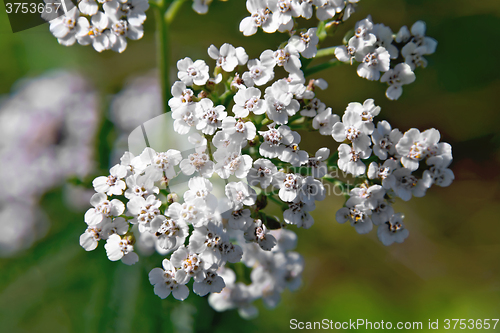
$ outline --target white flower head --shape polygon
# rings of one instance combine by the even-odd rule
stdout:
[[[314,157],[309,157],[307,164],[307,166],[311,168],[311,175],[315,178],[321,178],[325,176],[328,170],[328,168],[325,162],[328,158],[330,154],[330,150],[327,148],[320,148],[316,153]]]
[[[241,119],[236,119],[233,117],[228,117],[223,120],[222,124],[222,128],[224,132],[228,134],[231,138],[233,140],[241,146],[243,147],[246,145],[246,141],[254,139],[256,134],[256,128],[253,122],[249,121],[245,122]]]
[[[108,200],[107,196],[103,193],[96,193],[91,197],[90,203],[96,208],[90,208],[85,214],[84,218],[86,223],[90,226],[95,226],[105,219],[109,217],[115,217],[121,215],[125,211],[125,206],[120,200],[116,199]]]
[[[206,272],[206,276],[204,280],[200,281],[195,281],[193,285],[193,291],[200,296],[204,296],[210,293],[220,293],[225,286],[224,281],[222,277],[218,275],[216,271],[211,270]]]
[[[201,130],[204,134],[213,135],[217,129],[221,127],[223,119],[227,116],[227,112],[225,112],[225,106],[221,105],[214,106],[213,102],[209,98],[204,98],[196,104],[196,114],[199,120],[197,123],[196,128],[197,130]]]
[[[380,80],[382,82],[386,82],[389,86],[386,92],[386,96],[391,100],[397,100],[401,96],[402,92],[402,86],[411,83],[415,81],[415,76],[409,64],[403,63],[399,63],[395,68],[390,70],[383,74]]]
[[[149,276],[150,283],[154,286],[154,293],[161,298],[164,299],[172,293],[173,297],[179,300],[183,300],[187,298],[189,294],[189,290],[187,286],[177,281],[175,275],[176,269],[168,259],[164,259],[162,263],[163,268],[155,268],[150,271]]]
[[[152,220],[151,225],[151,230],[158,240],[159,247],[165,250],[170,251],[175,249],[183,244],[189,232],[188,226],[182,219],[176,221],[170,218],[168,218],[162,215],[159,215]]]
[[[288,126],[282,125],[276,129],[272,127],[267,131],[259,131],[259,134],[263,137],[264,141],[262,143],[259,148],[259,154],[267,158],[273,158],[281,156],[285,147],[293,143],[294,137],[293,133]]]
[[[288,42],[288,45],[292,48],[296,50],[305,58],[311,59],[316,55],[317,51],[317,45],[319,41],[319,37],[316,34],[317,28],[311,28],[304,32],[299,32],[299,34],[291,37]]]
[[[205,213],[208,213],[206,203],[201,199],[197,199],[192,201],[181,204],[177,202],[172,203],[168,208],[166,215],[171,218],[175,221],[189,225],[191,224],[195,227],[203,226],[204,223]]]
[[[412,26],[410,30],[413,37],[412,42],[416,44],[417,47],[425,47],[425,52],[424,50],[422,54],[428,55],[434,53],[436,49],[437,45],[437,41],[430,37],[425,36],[426,26],[425,22],[421,21],[416,21]]]
[[[214,154],[214,159],[218,162],[215,166],[215,172],[223,179],[228,179],[231,175],[235,175],[236,177],[241,179],[247,176],[248,172],[252,165],[252,160],[251,156],[247,155],[243,155],[239,152],[232,151],[228,151],[223,149],[218,149]]]
[[[216,66],[221,67],[224,71],[228,72],[232,72],[238,65],[244,65],[248,60],[248,56],[243,48],[241,47],[236,48],[230,44],[225,43],[221,47],[219,51],[214,45],[209,46],[208,52],[209,56],[216,61]]]
[[[378,227],[377,234],[380,240],[384,245],[388,246],[395,242],[401,243],[409,236],[409,231],[405,227],[402,221],[404,217],[401,213],[398,213],[393,215],[388,221]]]
[[[351,174],[356,177],[361,175],[365,173],[366,165],[360,160],[369,158],[372,150],[369,148],[362,149],[359,147],[354,146],[352,147],[346,144],[341,144],[338,148],[339,154],[338,167],[343,171]]]
[[[281,172],[277,172],[273,177],[276,186],[279,187],[279,195],[280,199],[286,202],[290,202],[295,200],[298,195],[303,183],[303,177],[297,174],[290,173],[286,174]]]
[[[403,134],[397,129],[392,129],[389,123],[386,120],[378,122],[378,123],[372,134],[373,150],[374,154],[381,160],[386,160],[388,156],[393,156],[397,154],[396,145],[403,136]]]
[[[325,189],[322,183],[318,180],[311,176],[307,176],[303,182],[299,194],[300,200],[306,204],[311,206],[315,204],[315,201],[320,201],[324,200],[326,195],[325,193]]]
[[[188,181],[189,190],[184,193],[184,199],[186,203],[190,203],[196,201],[197,199],[201,199],[206,203],[207,207],[217,207],[217,199],[214,195],[210,193],[213,189],[212,183],[207,179],[203,177],[193,177]]]
[[[107,10],[110,7],[105,7],[105,12],[109,19],[109,27],[110,31],[109,36],[109,46],[113,51],[121,53],[124,52],[127,46],[127,38],[133,40],[137,40],[142,38],[144,33],[142,25],[138,26],[131,24],[126,20],[122,19],[117,15],[117,11],[113,10],[109,14]],[[117,7],[119,6],[118,2],[113,1],[109,3],[115,3]]]
[[[127,207],[130,213],[130,214],[134,215],[134,219],[130,220],[130,223],[135,224],[139,224],[139,230],[141,233],[145,231],[150,231],[152,220],[161,214],[159,208],[161,205],[161,201],[157,200],[156,195],[151,195],[144,199],[142,196],[137,196],[133,198],[127,203]]]
[[[183,173],[187,175],[191,175],[197,171],[202,176],[207,178],[211,177],[214,171],[215,163],[211,161],[208,155],[204,150],[200,149],[200,150],[194,153],[189,155],[186,159],[182,160],[179,165]]]
[[[344,142],[346,139],[353,143],[354,147],[360,150],[366,150],[371,145],[371,141],[368,135],[373,131],[373,124],[370,122],[368,123],[364,121],[360,113],[349,109],[349,106],[342,118],[342,122],[337,122],[333,125],[332,132],[332,137],[338,142]],[[352,109],[356,106],[354,104],[350,104]]]
[[[381,109],[379,106],[375,106],[373,99],[366,99],[363,104],[357,102],[353,102],[349,103],[347,109],[346,107],[346,112],[351,111],[357,113],[360,117],[364,127],[363,132],[367,134],[372,134],[374,127],[373,122],[373,118],[379,114]]]
[[[209,78],[209,68],[203,60],[197,60],[194,62],[188,57],[185,58],[177,62],[178,74],[178,78],[188,86],[197,85],[204,85]]]
[[[119,195],[123,194],[123,190],[125,190],[126,186],[125,181],[123,181],[127,174],[127,169],[124,165],[117,164],[110,169],[110,174],[108,177],[100,176],[94,179],[93,182],[94,189],[99,193],[105,193],[108,195]]]
[[[315,205],[308,205],[302,201],[297,197],[295,200],[289,203],[289,208],[283,212],[283,218],[285,223],[295,225],[299,228],[309,229],[314,223],[314,219],[309,212],[315,209]]]
[[[163,176],[169,179],[175,178],[176,174],[174,167],[179,164],[182,159],[180,151],[174,149],[170,149],[166,152],[157,152],[153,149],[149,147],[146,147],[140,156],[141,160],[145,163],[150,163],[150,166],[146,170],[146,174],[156,181],[161,179]]]
[[[86,18],[82,17],[79,17],[79,10],[75,7],[70,10],[66,13],[50,21],[50,26],[49,28],[52,34],[57,38],[59,43],[65,46],[69,46],[74,44],[78,35],[77,34],[80,30],[88,26],[88,22]],[[96,10],[97,13],[97,7]]]
[[[196,107],[194,103],[183,103],[174,109],[172,113],[172,117],[174,120],[174,131],[182,135],[187,134],[191,129],[191,127],[195,127],[199,120],[196,116]]]
[[[332,18],[338,13],[339,13],[344,9],[345,5],[345,4],[344,0],[324,0],[320,1],[316,1],[318,4],[318,2],[322,2],[322,4],[318,6],[316,13],[318,20],[323,21],[328,20]]]
[[[364,44],[363,43],[360,39],[355,36],[351,38],[350,38],[348,43],[347,45],[339,46],[335,49],[335,55],[338,60],[343,62],[352,64],[355,58],[356,54],[356,52],[362,48]]]
[[[267,114],[269,118],[278,124],[284,124],[288,123],[288,117],[292,116],[301,109],[299,102],[293,98],[293,94],[290,90],[290,86],[286,80],[279,80],[265,90],[265,100],[267,104]]]
[[[273,175],[277,172],[277,168],[271,161],[261,158],[254,161],[253,166],[249,171],[247,175],[247,181],[250,186],[255,186],[260,185],[260,187],[264,189],[268,187],[271,183],[273,179]]]
[[[245,232],[244,235],[245,239],[250,242],[254,242],[258,244],[264,251],[270,251],[276,244],[276,238],[271,234],[269,232],[265,226],[260,219],[255,219]]]
[[[133,251],[134,249],[131,241],[128,237],[122,238],[117,234],[112,234],[107,240],[105,247],[107,255],[109,260],[113,261],[122,260],[122,262],[128,265],[132,265],[136,263],[139,259],[137,254]]]
[[[411,70],[415,70],[415,68],[420,67],[424,68],[427,67],[427,60],[423,56],[426,51],[426,46],[419,46],[412,42],[408,42],[402,49],[401,53],[405,60],[405,63],[410,66]]]
[[[299,52],[294,48],[288,45],[283,48],[281,48],[276,51],[268,50],[263,51],[260,58],[263,63],[269,64],[273,64],[272,67],[276,66],[283,67],[286,71],[290,73],[294,73],[300,70],[301,64],[299,57]]]
[[[118,217],[113,219],[109,218],[104,219],[98,224],[93,226],[89,226],[85,231],[80,237],[80,244],[86,251],[90,251],[94,250],[97,246],[99,240],[104,239],[108,239],[112,234],[125,235],[128,231],[129,227],[129,223],[122,217]]]
[[[417,170],[419,166],[419,161],[431,156],[435,156],[439,149],[438,143],[440,139],[440,134],[438,130],[434,129],[429,129],[421,133],[418,129],[413,128],[404,133],[404,136],[400,139],[396,145],[397,154],[401,156],[401,162],[403,166],[411,171]]]
[[[370,218],[371,210],[367,208],[364,204],[364,200],[359,197],[351,197],[346,203],[346,207],[342,208],[336,212],[336,218],[337,221],[342,224],[349,221],[352,227],[353,225],[359,234],[364,234],[370,232],[373,228],[373,224]]]
[[[236,117],[244,118],[248,116],[251,112],[256,115],[265,114],[267,105],[261,98],[261,92],[258,88],[252,87],[249,88],[243,88],[238,91],[233,98],[235,103],[232,110]]]
[[[246,0],[246,7],[251,16],[245,18],[240,22],[239,29],[245,36],[249,36],[255,34],[260,26],[265,32],[270,33],[274,33],[278,28],[280,24],[276,17],[276,16],[268,6],[268,1],[264,0]]]
[[[390,68],[390,55],[388,51],[383,47],[374,48],[373,46],[367,46],[357,51],[355,57],[356,61],[361,62],[357,69],[357,72],[360,77],[365,78],[372,81],[376,81],[380,79],[380,72],[387,72]]]
[[[298,143],[299,143],[301,139],[300,135],[296,132],[292,132],[294,138],[292,142],[284,147],[280,157],[279,158],[283,161],[289,163],[293,166],[297,167],[304,164],[308,163],[308,154],[305,150],[300,150]]]
[[[332,135],[333,127],[337,122],[340,122],[340,118],[337,114],[332,114],[332,108],[328,108],[323,111],[319,113],[313,118],[312,125],[314,129],[319,130],[320,135]]]
[[[246,86],[249,87],[256,85],[256,86],[260,86],[264,85],[270,81],[274,78],[274,65],[272,62],[268,63],[264,63],[258,59],[252,59],[254,60],[249,60],[247,64],[249,71],[243,73],[242,78]]]
[[[360,47],[373,46],[378,38],[371,32],[373,29],[373,23],[370,14],[367,18],[357,22],[355,26],[354,37],[356,38],[361,42]]]
[[[225,186],[225,193],[227,197],[232,204],[234,210],[238,210],[242,209],[244,205],[247,206],[251,206],[255,204],[256,200],[256,192],[251,187],[246,184],[242,182],[231,182]]]
[[[383,47],[389,52],[391,60],[398,58],[398,50],[396,46],[392,44],[393,40],[393,33],[391,29],[383,24],[375,24],[370,32],[375,35],[377,39],[373,46],[378,47]]]
[[[194,92],[191,89],[187,88],[185,83],[181,81],[176,81],[173,85],[171,89],[171,93],[173,97],[168,101],[168,104],[173,111],[174,111],[184,104],[189,104],[193,103]]]
[[[194,252],[189,248],[184,247],[186,246],[180,246],[172,255],[170,261],[174,267],[178,268],[175,274],[175,280],[182,284],[186,284],[192,278],[196,281],[203,281],[206,276],[205,270],[211,267],[202,259],[200,255]]]
[[[110,21],[107,15],[99,11],[94,15],[92,16],[91,21],[92,25],[90,25],[86,18],[83,20],[78,20],[79,29],[76,36],[77,40],[79,44],[84,45],[92,44],[92,45],[96,51],[101,52],[110,48],[109,32],[108,28],[109,28]]]

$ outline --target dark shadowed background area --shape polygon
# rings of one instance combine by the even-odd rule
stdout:
[[[299,236],[297,251],[306,258],[302,287],[295,293],[286,291],[277,309],[267,310],[259,300],[260,317],[249,321],[241,319],[235,311],[216,313],[208,306],[206,299],[193,294],[183,303],[170,298],[162,300],[155,296],[147,278],[150,268],[159,265],[158,257],[146,259],[131,267],[108,261],[102,245],[94,252],[86,252],[79,246],[78,237],[85,230],[84,211],[67,206],[61,186],[55,188],[40,198],[40,205],[49,221],[48,232],[30,248],[0,259],[0,332],[178,332],[200,331],[221,332],[288,331],[290,318],[302,321],[365,319],[373,321],[414,321],[443,320],[447,318],[484,319],[500,317],[500,148],[500,65],[500,6],[498,1],[438,0],[362,0],[352,18],[340,27],[336,36],[328,39],[323,46],[339,45],[345,32],[370,13],[375,23],[385,23],[396,33],[402,25],[410,26],[417,20],[427,21],[427,34],[439,42],[436,53],[426,57],[430,63],[426,69],[417,68],[415,83],[404,87],[404,93],[397,102],[385,98],[385,84],[358,78],[355,66],[339,66],[316,74],[329,82],[329,89],[318,93],[318,97],[340,116],[349,102],[372,98],[383,108],[378,120],[385,119],[402,131],[415,127],[421,130],[434,127],[441,132],[441,140],[452,144],[454,160],[451,166],[456,179],[449,188],[432,187],[424,198],[413,198],[410,202],[396,201],[395,210],[403,213],[411,236],[403,243],[386,247],[379,242],[374,231],[367,235],[358,235],[352,226],[338,224],[333,215],[344,203],[344,197],[328,196],[313,213],[315,224],[310,230],[292,228]],[[9,94],[19,78],[35,77],[54,69],[72,69],[85,76],[100,96],[102,118],[108,117],[109,95],[119,93],[128,78],[149,72],[155,67],[154,14],[149,10],[143,39],[130,42],[123,55],[109,51],[99,54],[89,46],[61,47],[45,25],[16,33],[11,32],[3,6],[0,13],[0,95]],[[245,47],[250,58],[257,58],[266,47],[274,49],[288,38],[282,34],[266,34],[260,31],[255,36],[245,37],[238,31],[239,20],[248,15],[243,0],[214,1],[207,15],[199,16],[186,3],[171,27],[172,59],[184,58],[203,59],[214,66],[206,51],[211,43],[218,47],[224,43]],[[109,149],[114,133],[103,128],[108,123],[103,120],[96,144],[96,175],[107,173]],[[335,147],[333,138],[303,134],[301,148],[311,152],[322,146]],[[172,65],[172,80],[175,76],[175,61]]]

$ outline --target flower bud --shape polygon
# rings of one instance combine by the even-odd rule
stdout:
[[[160,185],[163,189],[164,188],[168,187],[169,181],[169,179],[165,176],[164,175],[160,181]]]
[[[135,244],[136,240],[134,234],[130,231],[124,235],[122,239],[125,240],[127,240],[128,244],[133,245]]]
[[[173,204],[171,203],[177,202],[179,201],[179,197],[177,193],[171,193],[167,195],[167,200],[168,204]]]
[[[203,90],[198,94],[198,97],[197,95],[198,100],[200,100],[204,98],[207,98],[208,96],[207,92]]]

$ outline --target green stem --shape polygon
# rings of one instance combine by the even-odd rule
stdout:
[[[222,105],[223,104],[226,108],[231,100],[230,98],[235,94],[234,92],[230,90],[226,90],[219,98]]]
[[[327,33],[325,29],[325,21],[321,21],[318,25],[316,33],[319,39],[318,45],[319,44],[327,37]]]
[[[343,64],[344,63],[335,59],[332,59],[327,62],[314,66],[305,70],[304,71],[304,76],[306,77],[310,75],[314,74],[320,71]]]
[[[165,14],[165,20],[167,24],[170,24],[176,16],[180,9],[182,5],[186,0],[174,0],[170,6],[169,5],[168,9]]]
[[[171,97],[169,74],[170,59],[169,38],[169,27],[167,22],[164,18],[164,12],[165,6],[163,2],[162,4],[155,8],[157,28],[157,61],[159,72],[159,76],[161,88],[164,111],[166,113],[170,111],[168,107],[168,101]]]
[[[288,209],[288,205],[282,201],[279,200],[274,197],[274,195],[269,195],[271,196],[266,197],[275,203],[280,206],[280,208],[284,210]]]
[[[155,9],[157,25],[157,61],[158,65],[164,110],[165,113],[169,112],[168,104],[168,100],[172,97],[171,93],[170,74],[171,55],[170,52],[170,33],[169,29],[172,22],[176,16],[185,0],[160,0],[154,7]]]
[[[318,50],[316,54],[316,58],[328,56],[331,56],[335,55],[335,49],[337,48],[335,45],[334,47],[330,47]]]

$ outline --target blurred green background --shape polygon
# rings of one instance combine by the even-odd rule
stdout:
[[[414,321],[443,320],[447,318],[483,319],[500,317],[500,192],[499,184],[500,150],[500,64],[500,5],[499,1],[435,0],[363,0],[353,17],[342,26],[336,36],[327,40],[323,46],[340,45],[344,33],[354,26],[355,22],[371,14],[375,23],[384,23],[396,31],[403,25],[411,26],[419,18],[427,22],[427,34],[439,41],[436,53],[428,57],[429,68],[416,70],[417,81],[406,87],[400,100],[393,102],[384,97],[386,85],[358,78],[355,66],[341,66],[316,74],[329,82],[329,90],[318,93],[319,98],[341,115],[348,103],[372,98],[383,108],[378,120],[385,119],[403,131],[413,127],[423,130],[434,127],[441,131],[442,140],[453,145],[455,182],[448,188],[432,187],[424,198],[414,198],[409,202],[398,201],[394,209],[405,214],[410,236],[404,243],[385,247],[378,240],[374,231],[367,235],[359,235],[349,225],[338,225],[333,215],[344,203],[344,198],[332,196],[317,204],[314,226],[308,230],[291,228],[300,236],[297,251],[304,256],[306,265],[301,289],[295,293],[285,292],[281,303],[275,310],[268,310],[258,301],[260,317],[246,322],[234,311],[214,314],[205,299],[192,294],[183,304],[170,298],[163,301],[155,296],[147,278],[149,270],[160,263],[144,260],[131,267],[108,261],[102,245],[95,251],[87,253],[78,245],[78,238],[85,228],[82,211],[76,211],[66,206],[61,189],[55,189],[44,196],[40,204],[51,221],[49,233],[31,248],[9,258],[0,259],[0,332],[179,332],[200,331],[221,332],[288,331],[290,318],[302,321],[365,319],[373,321]],[[54,68],[77,69],[88,78],[103,100],[103,116],[107,113],[107,95],[119,92],[128,77],[149,72],[155,65],[155,28],[153,11],[149,10],[143,39],[130,43],[123,55],[109,51],[99,54],[90,47],[59,45],[45,25],[12,34],[4,8],[0,10],[0,94],[7,94],[18,78],[38,76]],[[207,15],[198,16],[186,2],[171,28],[171,53],[174,60],[188,56],[194,59],[204,59],[213,66],[206,52],[211,43],[219,47],[225,42],[244,47],[251,58],[257,58],[265,48],[275,48],[286,39],[286,35],[258,33],[245,38],[238,30],[239,21],[247,15],[243,0],[232,0],[227,2],[214,1]],[[321,137],[324,142],[313,141],[307,135],[300,147],[311,152],[322,146],[337,147],[330,138]],[[99,140],[97,149],[104,150],[107,140]],[[107,160],[101,156],[100,166],[105,169]]]

